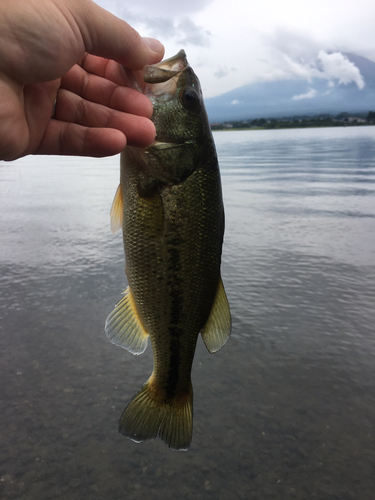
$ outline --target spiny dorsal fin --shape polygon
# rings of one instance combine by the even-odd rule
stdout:
[[[221,278],[220,280],[213,305],[208,319],[201,332],[202,338],[209,352],[213,353],[221,349],[229,339],[231,328],[231,318],[229,305]]]
[[[120,183],[115,194],[110,213],[111,223],[111,230],[114,235],[118,230],[122,229],[123,215],[123,195]]]
[[[124,291],[124,296],[107,318],[105,325],[105,333],[111,342],[126,349],[133,354],[138,355],[143,353],[147,347],[148,335],[141,323],[140,319],[136,310],[134,301],[129,287]]]

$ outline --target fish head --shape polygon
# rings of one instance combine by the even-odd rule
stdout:
[[[152,101],[154,110],[152,120],[156,128],[156,137],[154,143],[143,151],[142,155],[147,165],[147,172],[161,183],[174,184],[181,182],[189,176],[205,161],[205,157],[215,151],[213,140],[207,115],[204,104],[200,82],[187,61],[185,52],[181,50],[176,56],[154,65],[145,67],[143,77],[144,84],[142,90]]]

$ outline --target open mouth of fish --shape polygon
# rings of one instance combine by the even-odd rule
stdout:
[[[144,94],[148,96],[153,102],[153,97],[173,95],[176,93],[177,85],[181,72],[185,70],[188,64],[184,50],[180,50],[178,54],[157,64],[150,66],[146,66],[144,70],[143,80],[145,85],[143,89]],[[189,140],[183,141],[175,141],[168,137],[163,137],[157,136],[154,142],[150,147],[155,150],[160,150],[181,148],[187,146],[193,142]]]
[[[143,80],[147,86],[146,85],[145,94],[156,95],[171,93],[175,93],[179,74],[188,66],[185,51],[181,49],[178,54],[157,64],[144,67]]]

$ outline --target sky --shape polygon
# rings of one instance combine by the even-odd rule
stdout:
[[[358,68],[346,58],[345,53],[354,53],[375,61],[375,0],[263,0],[256,2],[249,0],[141,0],[95,0],[98,4],[125,20],[142,35],[158,38],[165,46],[165,57],[172,57],[183,47],[190,64],[199,78],[205,97],[212,97],[252,82],[297,78],[309,80],[314,77],[326,79],[331,86],[355,82],[360,89],[365,84]]]

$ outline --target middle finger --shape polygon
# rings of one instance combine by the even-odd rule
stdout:
[[[103,105],[124,112],[146,117],[151,118],[153,111],[152,103],[147,97],[140,92],[132,88],[121,86],[105,78],[87,72],[79,66],[75,64],[62,79],[60,87],[74,93],[89,101]]]

